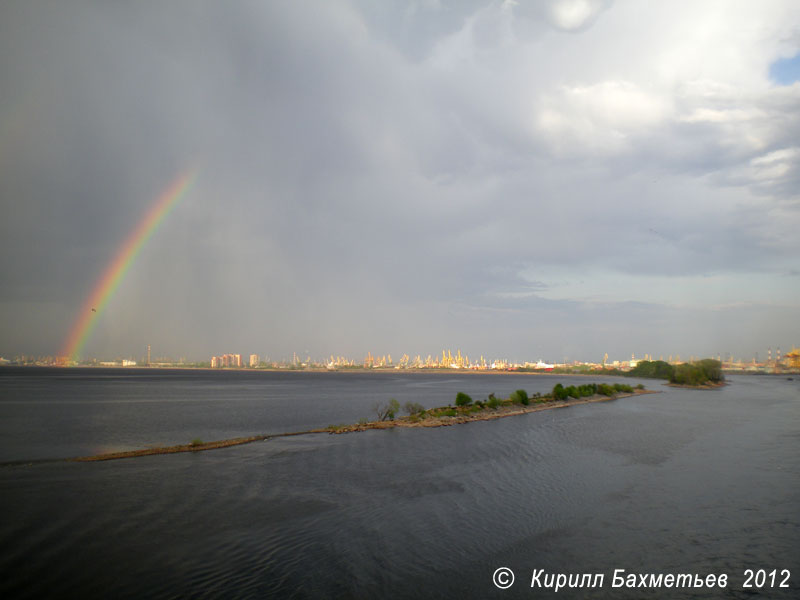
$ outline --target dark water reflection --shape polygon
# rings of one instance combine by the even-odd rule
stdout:
[[[318,598],[514,598],[518,597],[677,598],[797,598],[800,585],[800,387],[784,379],[739,377],[729,387],[715,391],[669,390],[664,393],[447,428],[377,431],[338,436],[299,436],[193,455],[158,456],[96,464],[55,463],[0,468],[3,519],[0,529],[0,597]],[[349,415],[376,396],[424,401],[464,390],[474,395],[551,386],[554,382],[496,376],[427,380],[427,376],[403,381],[366,375],[354,378],[337,422],[352,420]],[[627,590],[610,588],[614,568],[629,572],[726,573],[731,578],[727,590]],[[554,572],[607,574],[603,589],[557,592],[529,589],[533,568]],[[748,593],[741,588],[743,569],[791,569],[791,588]],[[499,565],[513,568],[518,580],[510,590],[496,590],[490,578]],[[274,415],[268,421],[306,426],[301,417]],[[312,397],[334,395],[303,382]],[[228,405],[260,406],[243,395]]]

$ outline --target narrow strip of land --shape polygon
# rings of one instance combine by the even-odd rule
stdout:
[[[206,451],[268,440],[274,438],[323,433],[334,434],[350,433],[375,429],[387,429],[399,427],[438,427],[449,426],[477,421],[485,421],[546,410],[604,401],[644,394],[660,393],[656,391],[638,390],[610,395],[596,395],[576,399],[556,400],[546,398],[528,405],[505,405],[494,408],[484,408],[476,412],[450,408],[431,409],[432,415],[421,418],[415,415],[395,419],[366,422],[349,425],[334,425],[327,427],[294,432],[260,435],[163,447],[158,447],[72,458],[67,460],[79,462],[105,461],[154,455]],[[436,415],[436,411],[446,411],[450,413],[446,415]]]
[[[294,436],[315,433],[326,433],[331,432],[326,428],[303,431],[261,435],[206,442],[202,442],[162,447],[154,447],[135,450],[100,454],[88,456],[71,458],[66,460],[78,462],[92,462],[155,455],[189,452],[195,452],[218,449],[267,440],[273,438]]]

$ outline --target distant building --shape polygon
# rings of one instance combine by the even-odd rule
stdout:
[[[256,354],[251,354],[249,357],[249,366],[252,367],[257,367],[260,361],[259,358],[260,357]]]
[[[235,367],[242,368],[242,359],[241,354],[225,354],[220,356],[213,356],[211,359],[211,368],[228,367]]]

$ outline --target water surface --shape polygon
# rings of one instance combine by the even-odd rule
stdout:
[[[734,377],[732,386],[710,392],[668,388],[662,393],[444,428],[373,431],[343,435],[307,435],[194,454],[155,456],[102,463],[49,463],[0,468],[3,520],[0,526],[1,597],[240,598],[460,598],[587,597],[587,590],[530,590],[532,569],[569,573],[606,573],[605,585],[588,596],[602,598],[797,598],[800,581],[800,387],[782,378]],[[281,401],[265,402],[265,384],[246,376],[192,381],[191,374],[109,387],[126,393],[103,397],[108,381],[64,385],[77,412],[115,415],[101,428],[82,426],[80,434],[106,435],[111,444],[119,444],[118,407],[134,404],[135,423],[164,422],[159,430],[186,439],[190,430],[163,417],[192,411],[191,424],[208,432],[310,426],[315,422],[314,405],[328,403],[326,421],[350,422],[379,396],[441,405],[463,390],[473,395],[552,386],[554,380],[520,376],[360,375],[290,373],[269,384]],[[612,590],[610,576],[619,567],[629,572],[726,573],[731,578],[727,590]],[[53,416],[50,426],[70,440],[64,444],[35,433],[25,452],[68,455],[81,447],[80,436]],[[741,588],[744,569],[791,569],[790,589],[745,590]],[[31,397],[41,413],[70,414],[47,392],[53,382],[40,382],[28,390],[17,380],[14,404]],[[499,566],[511,567],[518,579],[510,590],[496,590],[490,578]],[[140,445],[140,427],[130,425],[125,434],[132,445]],[[300,403],[295,412],[283,414],[285,403]],[[13,434],[3,417],[3,437]]]

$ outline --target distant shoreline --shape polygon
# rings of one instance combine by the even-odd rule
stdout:
[[[526,406],[515,405],[483,410],[479,413],[463,414],[455,416],[430,417],[423,420],[415,420],[411,417],[402,417],[397,419],[312,429],[303,431],[253,436],[206,442],[101,454],[65,459],[72,462],[94,462],[156,455],[213,450],[268,440],[274,438],[323,433],[332,434],[354,433],[374,429],[437,427],[449,426],[478,421],[486,421],[546,410],[598,402],[602,402],[639,395],[661,393],[653,390],[637,390],[631,393],[624,392],[609,396],[597,395],[585,398],[556,401],[539,402]]]
[[[0,368],[61,369],[66,370],[77,369],[141,371],[192,371],[215,372],[260,373],[338,373],[379,374],[417,373],[424,374],[488,374],[511,375],[551,375],[565,377],[592,377],[601,376],[606,377],[621,376],[617,373],[605,373],[601,371],[595,371],[587,373],[566,373],[538,370],[498,369],[470,369],[464,368],[456,369],[443,367],[419,368],[346,368],[338,369],[316,368],[272,368],[226,367],[222,368],[183,366],[149,366],[139,365],[133,366],[111,365],[75,365],[71,366],[55,365],[12,365],[2,364]]]
[[[180,371],[258,373],[346,373],[369,374],[397,374],[401,373],[420,374],[479,374],[551,376],[572,377],[629,377],[623,373],[600,370],[583,373],[569,373],[540,370],[496,369],[458,369],[437,367],[425,368],[343,368],[339,369],[315,368],[300,368],[296,369],[273,367],[262,368],[236,367],[215,368],[211,367],[179,366],[149,366],[139,365],[133,366],[111,365],[25,365],[0,363],[0,371],[4,368],[41,369],[61,369],[66,370],[77,369],[143,371]],[[727,370],[723,372],[728,375],[782,377],[800,375],[800,370],[786,370],[779,372],[762,372]],[[634,375],[634,378],[660,380],[673,387],[683,387],[679,384],[669,384],[668,380]],[[695,386],[684,386],[690,388]]]

